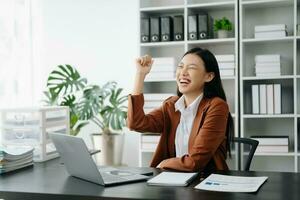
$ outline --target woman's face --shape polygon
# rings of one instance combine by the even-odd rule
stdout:
[[[203,91],[204,86],[205,82],[207,82],[211,81],[214,77],[214,73],[212,72],[206,72],[206,71],[203,60],[198,56],[194,54],[186,54],[182,59],[178,65],[176,72],[176,79],[179,90],[182,94],[189,95],[198,95],[202,93]]]

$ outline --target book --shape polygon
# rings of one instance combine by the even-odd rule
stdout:
[[[259,87],[259,101],[260,99],[259,103],[260,101],[259,105],[260,103],[259,109],[260,107],[260,114],[266,114],[267,112],[267,98],[266,94],[267,96],[266,89],[266,84],[260,84]]]
[[[233,62],[219,62],[218,65],[219,65],[219,69],[235,69],[235,63]]]
[[[274,24],[272,25],[263,25],[255,26],[255,32],[261,32],[276,31],[285,31],[287,28],[286,24]]]
[[[171,65],[175,66],[175,58],[173,57],[156,57],[154,58],[153,58],[155,66],[156,65]]]
[[[281,114],[281,84],[274,84],[274,113],[277,114]]]
[[[280,63],[280,59],[281,59],[279,54],[265,54],[261,55],[256,55],[255,58],[255,63],[260,63],[271,62]]]
[[[221,78],[223,76],[234,76],[235,74],[235,69],[220,69],[220,74]]]
[[[223,55],[215,55],[215,57],[218,63],[221,62],[234,62],[235,60],[235,56],[232,54],[225,54]]]
[[[144,94],[144,99],[148,101],[154,101],[158,100],[159,101],[163,101],[171,96],[174,96],[174,94],[170,93],[148,93]]]
[[[274,99],[273,84],[267,84],[267,89],[266,87],[267,91],[267,114],[274,114]]]
[[[256,151],[258,153],[288,153],[288,147],[289,149],[288,145],[258,145]]]
[[[285,37],[287,36],[287,32],[285,31],[271,31],[269,32],[255,32],[255,37],[256,39],[261,38],[261,39],[264,38],[268,38],[266,39],[273,38],[280,38]]]
[[[194,173],[176,172],[161,172],[161,173],[147,181],[148,184],[150,185],[169,186],[186,186],[196,177],[198,173]]]
[[[235,176],[225,175],[215,174],[211,174],[199,184],[194,187],[197,189],[207,190],[211,191],[230,192],[256,192],[260,187],[267,179],[268,177],[265,176],[261,177],[253,177]]]
[[[280,75],[281,69],[280,67],[267,67],[259,66],[255,66],[255,72],[259,74],[262,73],[279,73]]]
[[[142,138],[142,143],[156,143],[157,144],[158,143],[160,139],[160,135],[143,135]]]
[[[259,145],[288,145],[289,143],[289,137],[287,136],[259,136],[253,135],[255,136],[251,136],[251,138],[257,140],[259,143]]]
[[[252,85],[252,114],[259,114],[260,110],[259,112],[259,86],[257,85]]]

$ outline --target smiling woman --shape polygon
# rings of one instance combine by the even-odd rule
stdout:
[[[143,85],[146,75],[150,72],[153,61],[151,56],[146,55],[136,60],[136,72],[134,89],[132,93],[129,97],[128,114],[128,124],[129,128],[140,132],[157,132],[161,133],[160,140],[151,163],[151,167],[155,167],[183,171],[203,171],[226,170],[228,169],[226,162],[227,152],[230,152],[230,143],[232,139],[233,129],[233,121],[226,102],[226,98],[221,81],[218,64],[214,55],[209,50],[198,48],[194,48],[185,53],[178,66],[176,72],[176,79],[178,90],[178,95],[167,98],[161,107],[153,110],[146,115],[143,110],[144,101],[143,92]]]

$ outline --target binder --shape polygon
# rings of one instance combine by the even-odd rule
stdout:
[[[142,18],[141,21],[141,42],[144,43],[145,43],[150,41],[150,25],[149,18]]]
[[[207,39],[208,37],[208,15],[203,13],[199,14],[198,15],[198,38],[201,39]]]
[[[274,113],[277,114],[281,114],[281,84],[274,84]]]
[[[266,84],[262,84],[260,85],[259,86],[260,106],[260,114],[266,114],[267,112],[267,98],[266,94],[267,96],[266,89]]]
[[[183,16],[174,16],[173,24],[174,30],[174,36],[173,34],[174,41],[180,41],[184,40],[184,21]]]
[[[267,87],[267,114],[274,114],[274,95],[273,88],[273,84],[268,84]]]
[[[173,34],[172,33],[173,27],[172,18],[168,16],[163,16],[165,17],[161,17],[160,20],[161,37],[161,41],[171,41],[172,39]]]
[[[150,37],[151,37],[150,41],[153,42],[159,42],[160,40],[160,22],[159,17],[151,17],[150,20]]]
[[[259,89],[258,85],[252,85],[252,114],[259,114]]]
[[[191,15],[189,16],[188,17],[188,35],[189,40],[197,40],[198,31],[197,30],[197,16],[195,15]]]

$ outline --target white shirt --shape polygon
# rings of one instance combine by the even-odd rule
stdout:
[[[175,104],[175,111],[179,110],[181,114],[180,121],[177,128],[176,132],[175,141],[176,153],[176,157],[180,157],[186,154],[188,154],[188,142],[191,131],[193,124],[198,108],[199,104],[203,97],[203,93],[197,97],[187,108],[185,108],[184,97],[185,96],[180,97]]]

